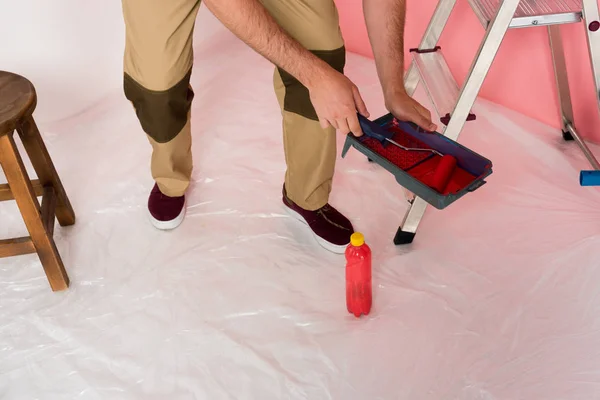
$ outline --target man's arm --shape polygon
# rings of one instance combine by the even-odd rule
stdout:
[[[369,38],[374,54],[378,74],[383,90],[387,108],[396,118],[412,121],[424,129],[433,131],[438,128],[431,122],[431,113],[407,94],[404,85],[404,39],[406,8],[406,0],[363,0],[363,10]]]
[[[404,73],[404,38],[406,5],[405,0],[363,0],[363,10],[369,38],[375,58],[378,75],[383,88],[387,91],[405,92],[403,79]]]
[[[261,55],[293,76],[309,89],[311,100],[323,128],[332,125],[343,133],[351,131],[360,137],[362,133],[357,118],[357,110],[364,115],[368,113],[355,85],[328,64],[314,55],[285,32],[278,24],[258,0],[204,0],[205,5],[223,24],[239,38]]]

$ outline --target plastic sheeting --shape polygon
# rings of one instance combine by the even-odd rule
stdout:
[[[459,141],[494,161],[494,172],[485,186],[442,211],[429,209],[413,245],[397,247],[391,241],[408,205],[392,176],[354,151],[338,161],[332,203],[351,218],[373,249],[374,308],[370,317],[356,319],[345,310],[344,258],[321,249],[303,226],[286,215],[279,199],[285,169],[278,106],[271,87],[272,67],[224,30],[197,44],[193,84],[197,93],[193,108],[195,169],[186,222],[173,232],[158,232],[148,223],[145,205],[152,182],[149,173],[150,148],[120,87],[98,101],[82,103],[65,96],[39,100],[75,110],[68,118],[47,119],[39,125],[78,215],[76,226],[56,229],[56,241],[73,283],[67,292],[52,293],[35,255],[0,260],[0,398],[4,400],[54,399],[337,399],[484,400],[507,399],[591,399],[600,397],[600,275],[600,195],[597,189],[578,186],[578,171],[588,165],[574,143],[564,143],[558,131],[482,100],[476,106],[477,122],[469,122]],[[349,54],[347,73],[359,86],[374,117],[384,112],[373,61]],[[26,234],[14,203],[0,204],[0,238]],[[92,80],[86,90],[106,90]]]

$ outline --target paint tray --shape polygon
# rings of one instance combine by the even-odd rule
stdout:
[[[403,146],[411,148],[432,149],[444,155],[453,155],[457,161],[457,165],[444,192],[440,193],[428,185],[438,164],[441,157],[431,152],[413,151],[406,151],[386,141],[383,143],[365,134],[359,138],[351,133],[347,135],[342,154],[342,158],[346,155],[349,149],[353,147],[369,159],[393,174],[399,184],[437,209],[443,209],[465,195],[476,190],[486,183],[485,179],[492,173],[492,165],[491,161],[456,142],[436,132],[428,132],[424,131],[414,124],[397,120],[389,113],[377,119],[371,121],[359,115],[359,119],[363,132],[370,130],[376,130]]]

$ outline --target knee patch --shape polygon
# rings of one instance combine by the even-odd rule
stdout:
[[[144,131],[153,139],[159,143],[165,143],[170,141],[177,136],[187,122],[189,112],[194,95],[194,93],[189,84],[191,75],[191,71],[184,76],[184,78],[172,87],[164,91],[154,91],[145,88],[137,82],[129,75],[125,73],[124,80],[124,91],[127,99],[131,101],[136,111],[137,116]]]
[[[285,111],[296,113],[306,118],[317,121],[318,119],[316,112],[311,102],[308,89],[295,78],[291,75],[279,67],[278,70],[285,88],[284,101],[283,107]],[[310,51],[315,55],[337,70],[338,72],[343,73],[345,65],[346,57],[345,47],[343,46],[334,50],[326,50]]]

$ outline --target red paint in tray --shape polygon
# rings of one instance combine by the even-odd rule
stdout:
[[[393,144],[388,142],[385,147],[377,140],[366,136],[361,142],[367,147],[406,172],[424,184],[433,188],[444,195],[455,193],[469,186],[477,177],[458,166],[449,165],[453,163],[446,163],[447,160],[442,161],[442,157],[434,153],[417,151],[407,151],[400,148]],[[405,132],[398,126],[392,125],[385,128],[389,131],[394,133],[392,139],[404,147],[430,149],[431,147],[422,142]],[[445,186],[443,189],[439,190],[439,181],[440,175],[445,173],[449,175],[443,179]],[[449,170],[445,168],[454,168]],[[443,164],[440,165],[441,160]]]

